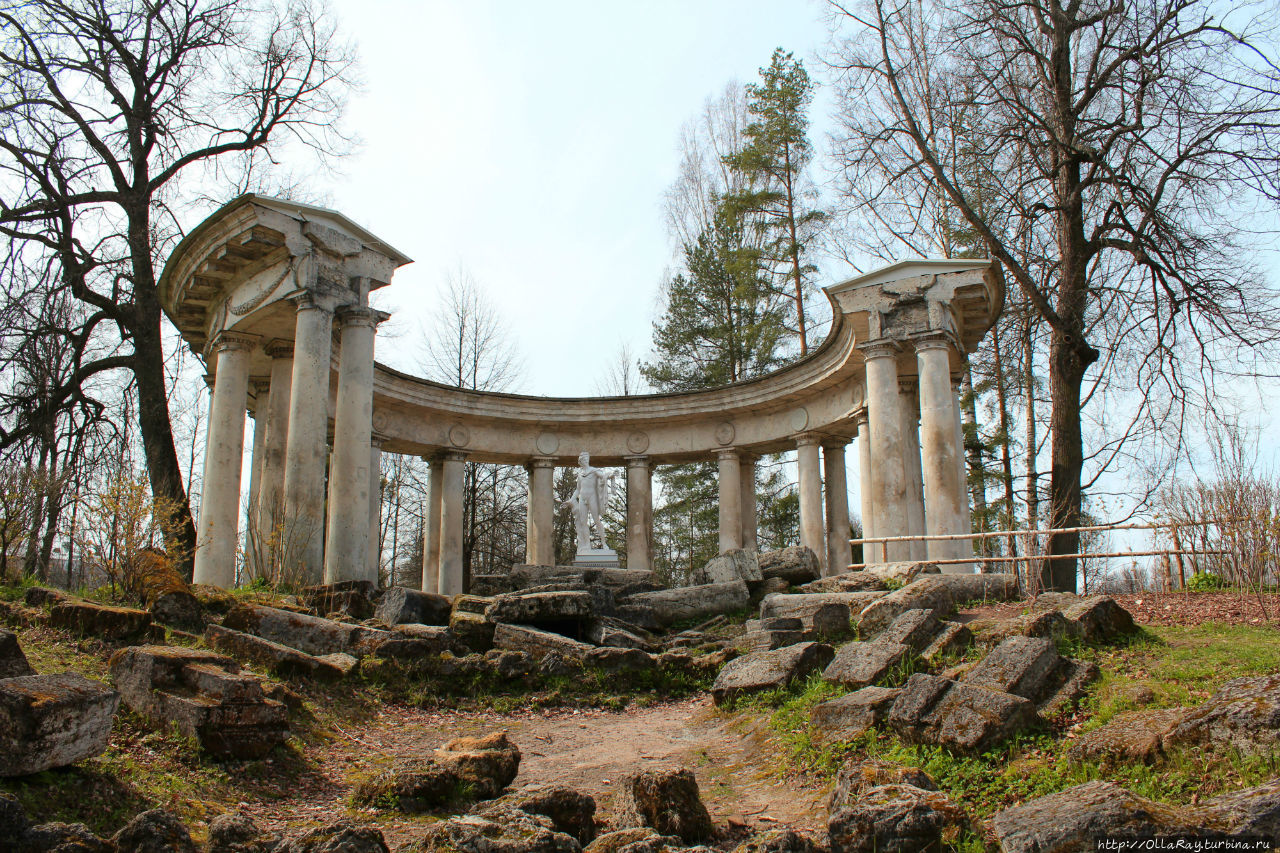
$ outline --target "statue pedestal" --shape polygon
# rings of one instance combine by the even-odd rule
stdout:
[[[590,568],[620,568],[617,551],[610,548],[578,548],[572,565]]]

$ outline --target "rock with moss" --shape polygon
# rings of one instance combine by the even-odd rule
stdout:
[[[1203,704],[1189,712],[1165,738],[1167,744],[1179,746],[1209,748],[1224,751],[1233,748],[1244,754],[1267,754],[1280,748],[1280,673],[1265,676],[1236,678],[1225,683]]]
[[[949,659],[953,659],[963,654],[973,643],[973,636],[969,628],[962,624],[948,621],[941,621],[939,631],[925,648],[920,653],[921,660],[931,667],[935,667]]]
[[[903,672],[911,663],[915,655],[910,647],[901,643],[877,640],[873,642],[855,642],[844,645],[836,653],[830,664],[824,669],[822,677],[824,681],[856,690],[888,679],[897,672],[899,681]]]
[[[58,822],[52,822],[31,826],[12,848],[15,853],[117,853],[115,846],[108,840],[100,838],[85,825],[81,823],[70,824]]]
[[[553,822],[550,818],[513,808],[486,810],[485,815],[473,814],[454,817],[435,823],[426,830],[421,838],[407,849],[418,853],[579,853],[581,846],[573,836],[556,830]]]
[[[876,759],[849,760],[838,770],[835,785],[828,801],[829,812],[834,813],[857,802],[864,792],[887,785],[907,785],[927,791],[937,790],[934,781],[923,771],[916,768]]]
[[[687,843],[698,843],[710,839],[713,833],[713,825],[709,814],[701,799],[697,781],[692,771],[686,768],[666,768],[645,771],[625,777],[620,784],[615,823],[621,827],[649,826],[662,835],[676,835]]]
[[[0,679],[26,676],[35,674],[20,646],[17,637],[14,633],[0,629]]]
[[[1069,758],[1076,761],[1095,759],[1150,763],[1163,754],[1164,738],[1189,714],[1189,708],[1142,710],[1119,714],[1102,726],[1079,737],[1068,751]]]
[[[314,829],[286,842],[276,853],[391,853],[381,832],[374,827],[357,825],[347,820],[342,820],[323,827]]]
[[[1114,782],[1094,781],[1052,794],[997,813],[992,819],[991,825],[1003,853],[1039,853],[1043,851],[1094,850],[1095,840],[1101,837],[1189,834],[1198,829],[1184,810],[1138,797]]]
[[[873,638],[877,642],[899,643],[908,646],[913,651],[918,653],[928,646],[941,628],[941,623],[929,609],[913,609],[900,614],[885,630]]]
[[[521,757],[520,749],[510,740],[505,732],[496,732],[479,738],[463,737],[452,740],[435,752],[435,760],[454,771],[461,781],[470,787],[477,798],[486,799],[497,797],[517,776]]]
[[[888,718],[888,725],[908,742],[940,745],[966,752],[983,752],[1040,723],[1035,705],[1028,699],[999,691],[957,682],[938,676],[915,672],[909,679],[891,707]]]
[[[584,853],[620,853],[624,850],[634,850],[638,848],[661,849],[683,847],[683,842],[677,836],[664,836],[648,826],[624,828],[600,835],[584,848]]]
[[[223,814],[215,817],[209,822],[208,837],[202,853],[272,853],[282,844],[279,834],[265,832],[248,816],[240,814]]]
[[[596,837],[595,816],[597,807],[595,800],[591,796],[566,787],[542,785],[526,785],[491,802],[476,806],[471,812],[482,816],[498,815],[514,809],[549,819],[555,831],[572,836],[581,844],[588,845]]]
[[[66,766],[100,754],[106,749],[114,715],[120,701],[120,693],[77,673],[24,676],[0,680],[0,777],[24,776],[53,768]]]
[[[944,849],[944,841],[953,844],[964,834],[973,832],[967,814],[944,794],[905,784],[877,786],[863,791],[857,799],[834,812],[827,821],[831,853],[911,853]]]
[[[810,720],[817,736],[823,741],[840,740],[852,740],[885,721],[892,705],[902,688],[869,686],[849,693],[844,696],[815,705],[810,712]]]
[[[153,809],[138,814],[116,833],[111,839],[117,853],[196,853],[197,849],[187,829],[176,815],[164,809]]]
[[[774,829],[755,834],[736,847],[732,853],[824,853],[826,846],[818,841],[811,833],[786,829]]]
[[[758,567],[762,578],[778,578],[784,580],[787,584],[797,586],[818,580],[821,573],[820,563],[816,554],[806,546],[793,546],[782,549],[760,553],[758,557]]]
[[[149,611],[131,608],[108,606],[80,599],[66,598],[54,604],[49,613],[50,624],[84,636],[90,636],[109,641],[125,641],[143,637],[150,629],[152,618]]]
[[[352,802],[358,806],[392,810],[413,814],[433,811],[473,799],[470,785],[465,785],[455,769],[433,759],[408,759],[382,771],[374,776],[357,782],[352,793]]]
[[[758,652],[734,659],[721,669],[712,687],[713,700],[718,706],[742,696],[773,689],[786,687],[794,682],[807,678],[810,674],[823,668],[832,661],[836,651],[825,643],[806,642],[767,652]]]

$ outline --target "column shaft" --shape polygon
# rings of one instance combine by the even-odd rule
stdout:
[[[850,538],[850,517],[849,512],[845,444],[842,442],[823,444],[827,526],[827,544],[828,550],[827,575],[846,573],[852,561]]]
[[[444,467],[442,458],[429,456],[426,460],[429,464],[428,493],[424,514],[423,535],[424,536],[422,586],[423,591],[436,593],[440,592],[441,523],[442,516]]]
[[[376,583],[380,580],[382,557],[381,522],[381,488],[382,484],[381,469],[381,440],[374,439],[370,441],[369,458],[369,531],[368,535],[370,576]],[[414,573],[405,578],[388,577],[388,585],[404,586],[412,589],[418,589],[421,584],[421,564]],[[395,574],[394,558],[390,573]]]
[[[741,511],[742,547],[747,550],[758,551],[758,509],[755,489],[757,458],[748,454],[740,454]]]
[[[797,441],[797,459],[801,544],[812,549],[824,571],[827,560],[824,536],[823,501],[818,436],[801,436]]]
[[[323,575],[325,480],[327,460],[327,436],[332,313],[313,301],[304,298],[298,302],[288,421],[284,478],[284,512],[279,524],[282,531],[282,579],[299,584],[319,584]]]
[[[722,450],[718,452],[719,468],[719,553],[742,547],[742,526],[740,464],[737,450]]]
[[[444,454],[442,462],[443,473],[439,573],[439,592],[444,595],[451,596],[464,593],[463,529],[465,453],[450,451]]]
[[[871,445],[869,423],[865,408],[860,411],[857,419],[858,433],[860,503],[861,521],[864,538],[874,536],[874,489],[872,475]],[[885,562],[883,545],[879,543],[863,543],[863,564],[877,564]]]
[[[532,460],[528,467],[528,484],[526,546],[526,562],[531,565],[555,565],[553,524],[554,516],[554,459],[538,457]]]
[[[913,381],[899,381],[899,399],[902,419],[901,426],[907,512],[907,535],[923,537],[926,533],[924,495],[922,480],[921,452],[919,438],[917,391],[917,383]],[[927,559],[926,542],[922,539],[907,543],[910,559],[919,561]]]
[[[265,452],[265,439],[267,428],[265,389],[258,392],[258,409],[255,413],[250,468],[249,498],[244,520],[246,535],[244,549],[245,579],[249,580],[269,573],[269,560],[266,554],[262,553],[260,538],[256,536],[256,520],[261,497],[262,481],[262,470]]]
[[[642,456],[627,457],[627,568],[648,571],[652,569],[652,554],[651,549],[653,516],[652,511],[651,471],[648,457]]]
[[[958,412],[951,386],[948,348],[945,341],[926,340],[917,343],[917,357],[920,381],[922,455],[925,461],[923,474],[926,499],[928,532],[934,536],[962,533],[963,516],[962,512],[963,488],[959,475],[956,418]],[[954,543],[945,541],[928,542],[930,559],[948,559],[958,554]]]
[[[194,582],[229,588],[235,585],[241,475],[250,360],[252,341],[248,337],[224,333],[217,346],[216,374],[208,427],[202,497],[194,565]]]
[[[324,560],[325,583],[347,580],[377,580],[369,564],[370,502],[370,446],[372,426],[372,386],[377,312],[367,308],[345,308],[340,311],[341,343],[332,463],[329,480],[329,519]]]
[[[865,351],[869,417],[875,531],[877,536],[902,536],[908,533],[904,461],[896,352],[897,346],[882,344],[868,347]],[[885,560],[890,561],[910,560],[910,548],[902,542],[885,544]]]
[[[250,537],[256,541],[254,549],[266,565],[261,568],[273,581],[278,579],[283,514],[283,492],[293,364],[293,346],[272,343],[265,350],[271,358],[271,375],[265,411],[259,410],[259,417],[265,419],[266,430],[256,512],[250,527]]]

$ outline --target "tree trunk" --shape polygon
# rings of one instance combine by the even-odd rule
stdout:
[[[962,383],[963,414],[965,419],[964,434],[968,448],[968,461],[969,483],[973,504],[974,512],[978,520],[978,532],[987,532],[990,528],[987,515],[986,488],[987,473],[982,455],[982,445],[978,438],[978,426],[976,408],[976,396],[973,392],[971,367],[966,362]],[[980,538],[976,543],[980,554],[985,556],[989,554],[990,540]],[[974,439],[968,442],[970,434]],[[983,564],[985,568],[990,564]]]

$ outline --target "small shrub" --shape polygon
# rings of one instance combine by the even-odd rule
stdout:
[[[1202,592],[1213,591],[1223,589],[1227,585],[1225,579],[1219,575],[1212,572],[1204,571],[1195,573],[1188,581],[1186,585],[1188,589],[1198,592]]]

